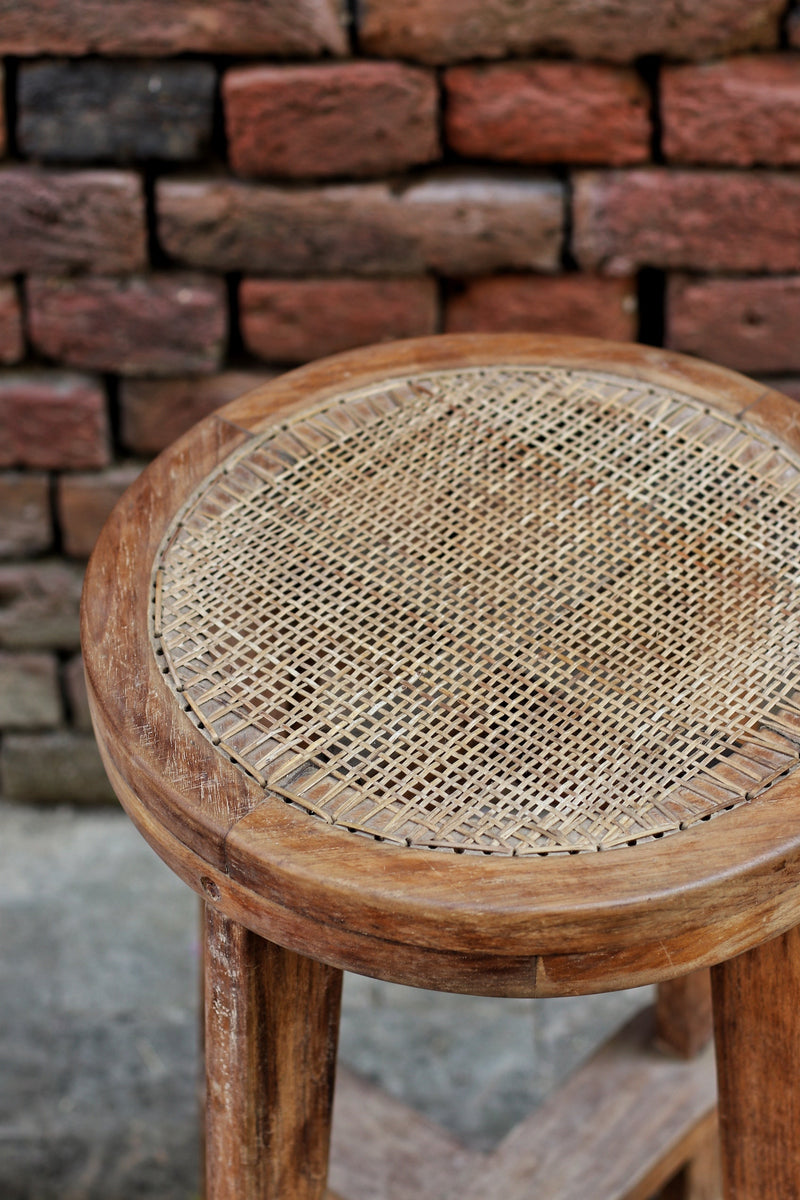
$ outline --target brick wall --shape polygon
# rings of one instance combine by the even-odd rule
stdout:
[[[146,460],[202,415],[285,366],[366,342],[450,330],[546,330],[663,343],[771,379],[800,400],[800,11],[781,0],[708,0],[706,4],[523,0],[360,0],[196,1],[0,0],[0,53],[4,78],[0,149],[0,766],[5,796],[30,802],[103,801],[109,793],[92,746],[78,654],[78,602],[83,564],[107,512]]]

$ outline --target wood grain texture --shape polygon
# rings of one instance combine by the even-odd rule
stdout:
[[[322,1200],[325,1196],[342,974],[269,943],[208,908],[205,939],[206,1081],[206,1200]]]
[[[656,1011],[656,1043],[683,1058],[692,1058],[706,1046],[713,1036],[713,1024],[710,976],[708,970],[702,970],[658,984]]]
[[[543,1106],[513,1130],[480,1170],[471,1169],[468,1177],[458,1179],[449,1194],[450,1200],[484,1200],[493,1195],[506,1200],[588,1200],[648,1200],[704,1142],[714,1121],[715,1086],[713,1058],[710,1051],[687,1063],[665,1057],[651,1048],[654,1025],[654,1013],[650,1010],[639,1015],[587,1062]]]
[[[719,1088],[719,1112],[725,1200],[783,1200],[800,1195],[800,1089],[797,1082],[800,1059],[800,929],[796,928],[713,969],[712,979]]]
[[[87,688],[99,745],[107,744],[125,778],[134,783],[143,801],[163,824],[206,860],[221,863],[223,838],[231,823],[249,808],[247,781],[195,731],[165,685],[150,642],[147,624],[151,564],[163,532],[163,512],[183,503],[186,495],[223,458],[248,439],[242,430],[212,416],[174,444],[169,454],[156,460],[121,498],[100,535],[85,575],[82,608],[82,634]]]
[[[346,926],[339,910],[304,913],[285,903],[283,879],[272,880],[264,873],[262,886],[250,887],[222,868],[202,861],[156,820],[123,779],[101,743],[105,766],[118,797],[146,840],[166,863],[201,896],[211,897],[219,910],[267,938],[333,965],[392,981],[477,995],[530,996],[579,995],[668,979],[694,966],[710,964],[729,953],[738,953],[752,944],[754,933],[746,908],[747,884],[738,892],[743,910],[716,926],[693,926],[668,945],[661,936],[624,951],[613,948],[542,957],[502,953],[491,939],[503,940],[503,918],[486,907],[478,950],[440,949],[415,942],[414,917],[403,910],[401,891],[396,896],[398,911],[394,918],[368,907],[364,916],[372,923],[366,936]],[[532,925],[529,937],[602,942],[602,914],[596,914],[595,934],[566,926],[567,912],[561,926]],[[337,849],[324,859],[331,873],[351,863],[356,894],[360,878],[366,892],[372,876],[359,873],[359,863],[346,853],[351,840],[339,831]],[[659,930],[659,911],[640,913],[642,932]],[[443,896],[436,908],[443,925],[441,941],[451,931]],[[476,924],[481,922],[480,896],[474,898]],[[768,926],[776,915],[757,905]],[[299,887],[303,881],[303,856],[298,856]],[[314,904],[320,892],[309,889],[309,903]],[[453,900],[464,903],[463,893],[456,892]]]
[[[759,798],[671,837],[603,853],[523,859],[450,854],[388,845],[334,828],[270,795],[219,752],[180,708],[160,672],[146,626],[153,556],[169,522],[207,472],[254,433],[297,412],[321,407],[336,393],[405,372],[502,361],[591,367],[680,389],[731,415],[747,411],[779,440],[789,417],[764,388],[733,373],[664,351],[556,337],[465,335],[419,340],[342,355],[280,377],[208,418],[151,464],[115,509],[90,562],[84,596],[83,627],[89,695],[101,751],[118,795],[144,834],[173,869],[202,895],[213,883],[218,910],[298,953],[380,977],[450,990],[512,995],[574,994],[667,979],[744,951],[761,939],[782,933],[800,920],[800,784],[790,778],[774,783]]]
[[[601,991],[668,979],[742,951],[767,930],[783,931],[800,913],[800,829],[791,827],[791,815],[800,809],[795,782],[775,786],[765,799],[725,815],[724,836],[715,837],[714,821],[676,836],[623,851],[523,861],[449,855],[378,845],[384,869],[379,875],[371,867],[371,847],[330,828],[305,830],[295,814],[266,803],[236,824],[226,840],[228,888],[237,883],[270,900],[279,896],[295,918],[309,902],[317,920],[313,934],[320,956],[352,954],[351,969],[401,982],[401,969],[417,985],[490,994],[551,996]],[[300,935],[299,924],[286,913],[285,934]],[[276,843],[285,849],[283,860],[277,862]]]
[[[757,429],[774,434],[785,445],[789,446],[796,452],[800,452],[800,416],[797,401],[775,390],[767,390],[746,409],[744,415],[745,423]]]

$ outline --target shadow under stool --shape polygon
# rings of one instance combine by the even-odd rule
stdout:
[[[404,1172],[441,1200],[644,1200],[683,1168],[669,1195],[708,1200],[714,1195],[714,1057],[698,1051],[712,1022],[706,970],[711,967],[723,1189],[726,1200],[790,1200],[800,1197],[800,619],[800,412],[791,400],[731,372],[664,351],[569,338],[500,335],[429,338],[346,353],[279,377],[201,422],[148,468],[114,509],[88,568],[81,621],[90,700],[104,763],[120,800],[153,849],[205,900],[206,1170],[207,1200],[319,1200],[325,1196],[342,970],[431,989],[521,998],[575,995],[659,983],[658,1031],[646,1014],[603,1049],[489,1157],[462,1152],[379,1094],[346,1079],[337,1105],[347,1117],[341,1153],[357,1183],[359,1159],[392,1161],[401,1200]],[[652,1049],[658,1033],[678,1054]]]

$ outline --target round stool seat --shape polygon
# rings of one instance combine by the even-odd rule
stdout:
[[[206,419],[151,465],[121,501],[100,538],[87,574],[82,626],[90,699],[103,759],[122,804],[160,855],[219,911],[273,942],[327,964],[401,982],[475,993],[531,996],[589,992],[661,980],[735,955],[800,921],[800,444],[792,402],[735,374],[658,350],[563,338],[436,337],[346,354],[280,377]]]

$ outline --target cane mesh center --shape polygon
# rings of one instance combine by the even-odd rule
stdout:
[[[347,830],[409,845],[512,855],[610,848],[669,833],[746,801],[798,763],[798,571],[800,544],[800,463],[768,440],[682,394],[593,371],[494,366],[432,373],[341,396],[323,409],[251,440],[208,478],[171,527],[156,564],[152,617],[155,648],[192,721],[269,792]]]

